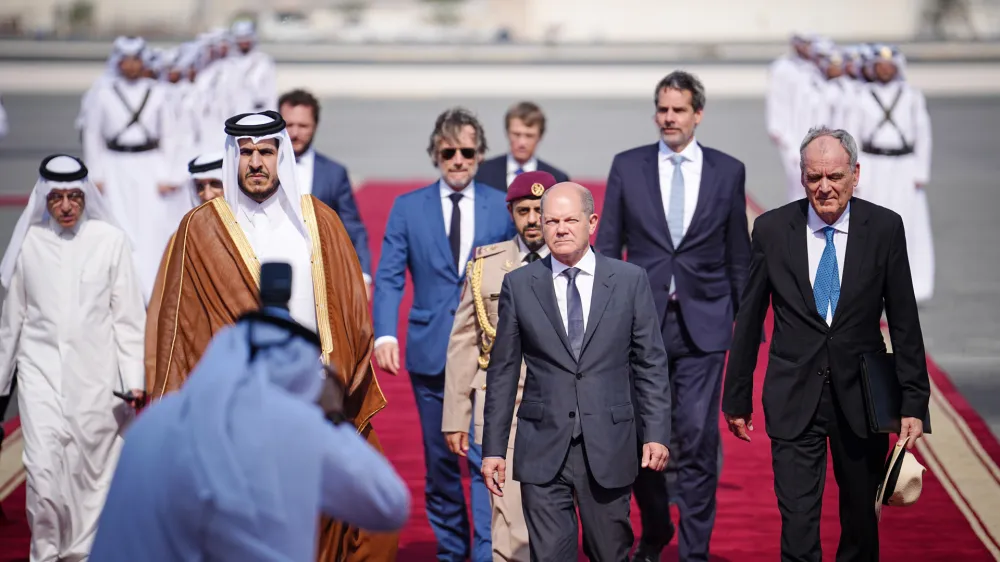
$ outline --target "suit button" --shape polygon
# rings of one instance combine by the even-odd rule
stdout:
[[[576,414],[575,412],[570,412],[569,415],[570,418],[575,418]]]
[[[452,309],[451,311],[450,309],[450,313],[453,317],[455,315],[456,311],[457,310]]]
[[[485,384],[482,385],[482,390],[485,391],[487,387],[487,385]]]
[[[823,370],[819,370],[817,373],[818,376],[824,376],[825,372]]]
[[[578,380],[582,379],[582,374],[578,373],[576,375],[576,379]]]

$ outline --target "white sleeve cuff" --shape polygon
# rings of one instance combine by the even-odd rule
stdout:
[[[384,343],[394,343],[398,344],[398,339],[394,336],[390,336],[382,336],[376,339],[374,343],[374,348],[377,348]]]

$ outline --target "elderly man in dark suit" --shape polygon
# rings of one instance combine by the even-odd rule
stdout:
[[[578,528],[577,507],[582,521],[585,553],[592,561],[619,562],[627,558],[634,539],[629,518],[631,487],[639,468],[637,424],[644,438],[641,466],[657,471],[665,469],[670,428],[670,401],[666,358],[648,279],[642,268],[594,253],[588,241],[598,222],[591,193],[579,184],[561,183],[544,192],[541,204],[543,234],[551,255],[507,274],[501,287],[496,337],[487,373],[482,475],[491,492],[501,497],[507,476],[505,459],[523,358],[526,370],[514,447],[513,478],[521,483],[522,504],[528,528],[531,560],[576,561]]]
[[[732,324],[751,260],[745,196],[745,167],[739,160],[696,141],[694,131],[702,119],[706,98],[704,87],[696,77],[678,70],[661,79],[654,91],[654,121],[660,133],[659,142],[622,152],[614,158],[607,184],[602,223],[595,245],[602,254],[619,259],[626,248],[628,260],[647,270],[669,360],[673,400],[673,440],[671,453],[675,457],[680,518],[679,554],[681,562],[707,561],[716,512],[716,493],[720,462],[719,403],[725,355],[731,341]],[[643,536],[634,560],[654,561],[675,533],[670,519],[667,482],[663,475],[642,470],[634,488],[642,516]]]
[[[566,173],[537,158],[535,152],[545,132],[546,126],[546,118],[540,107],[532,102],[525,101],[513,105],[505,114],[505,127],[510,149],[508,153],[483,161],[474,180],[506,192],[514,178],[524,172],[541,171],[552,174],[559,183],[570,181]]]
[[[908,449],[921,437],[929,399],[929,380],[902,219],[895,212],[852,196],[861,172],[855,140],[845,130],[811,129],[801,146],[801,172],[807,197],[761,215],[754,224],[750,275],[736,323],[734,339],[727,369],[722,407],[731,431],[742,440],[750,441],[753,383],[762,326],[769,303],[774,307],[774,326],[763,397],[767,433],[771,440],[775,492],[782,519],[781,560],[819,562],[822,558],[819,525],[829,442],[839,494],[841,531],[837,562],[879,560],[878,523],[874,506],[889,443],[887,434],[869,434],[860,375],[861,354],[886,351],[880,325],[883,306],[887,316],[898,378],[902,391],[900,440],[908,438]]]
[[[357,208],[347,170],[342,164],[315,151],[312,145],[319,119],[320,107],[317,99],[311,94],[303,90],[294,90],[279,97],[279,111],[286,123],[286,127],[293,145],[296,161],[297,184],[301,194],[311,194],[335,211],[341,220],[355,248],[369,293],[371,296],[371,256],[368,244],[368,235]]]

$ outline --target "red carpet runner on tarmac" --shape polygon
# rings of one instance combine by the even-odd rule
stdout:
[[[1000,446],[983,422],[950,383],[947,376],[931,361],[929,365],[933,385],[932,412],[935,433],[920,449],[919,458],[928,469],[919,503],[911,508],[888,508],[881,521],[882,560],[886,562],[931,561],[982,561],[1000,559]],[[769,447],[759,402],[767,356],[766,344],[762,347],[755,382],[755,428],[752,444],[738,441],[723,428],[725,461],[718,492],[718,513],[711,548],[713,561],[770,562],[778,559],[780,522],[773,490]],[[377,376],[390,404],[373,421],[388,456],[408,481],[413,498],[412,516],[400,539],[400,562],[432,562],[435,558],[435,540],[424,513],[422,445],[414,399],[405,373],[395,377],[379,371]],[[21,445],[15,422],[9,425],[9,438],[0,457],[0,499],[8,520],[0,523],[0,562],[27,560],[28,532],[24,511],[23,470],[18,459]],[[373,262],[377,263],[384,228],[394,197],[418,187],[419,183],[378,183],[369,183],[355,195],[372,242]],[[833,560],[839,534],[836,487],[829,467],[822,526],[824,560]],[[400,312],[399,333],[402,348],[411,296],[409,285]],[[663,560],[677,560],[676,538],[664,553]],[[591,183],[599,210],[604,184]],[[638,514],[633,501],[633,519],[637,540],[640,534]]]

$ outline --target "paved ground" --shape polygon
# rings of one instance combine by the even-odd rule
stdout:
[[[932,180],[929,191],[937,257],[937,291],[933,300],[922,308],[921,317],[927,346],[934,359],[950,374],[967,399],[1000,436],[1000,231],[998,189],[1000,174],[1000,97],[950,99],[932,98],[929,102],[935,136]],[[364,178],[409,179],[434,176],[425,149],[435,116],[442,109],[461,101],[448,99],[411,101],[338,99],[325,101],[317,147],[347,164],[357,182]],[[603,178],[616,151],[654,140],[651,100],[633,100],[547,100],[543,105],[550,120],[541,155],[579,178]],[[27,193],[34,183],[40,158],[57,150],[79,154],[79,144],[72,123],[78,109],[79,97],[6,95],[3,101],[11,120],[11,134],[0,143],[0,194]],[[763,101],[710,99],[699,135],[700,141],[733,154],[748,164],[748,191],[765,208],[783,203],[782,175],[776,154],[764,133]],[[474,100],[467,105],[483,118],[493,150],[503,150],[502,115],[510,100]],[[0,244],[5,245],[20,209],[0,208]]]

